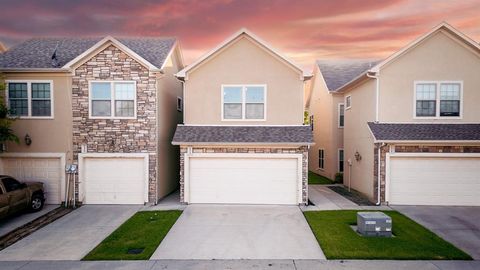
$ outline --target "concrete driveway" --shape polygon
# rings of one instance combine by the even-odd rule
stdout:
[[[151,260],[158,259],[326,259],[301,211],[298,206],[222,205],[189,205],[164,239],[151,258]]]
[[[480,260],[480,207],[437,206],[391,206],[396,210],[404,214],[432,231],[443,238],[469,254],[476,260]]]
[[[119,226],[143,206],[113,206],[87,205],[80,208],[48,225],[0,252],[0,261],[37,260],[77,260],[81,259],[90,251]]]
[[[0,236],[3,236],[16,229],[42,216],[60,206],[58,205],[45,205],[41,211],[37,212],[26,212],[22,213],[12,216],[0,221]]]

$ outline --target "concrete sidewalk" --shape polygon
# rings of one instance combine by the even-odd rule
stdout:
[[[5,270],[83,270],[87,269],[91,270],[100,269],[118,270],[122,269],[149,270],[163,269],[180,270],[200,269],[204,270],[237,269],[247,270],[252,269],[258,270],[265,269],[312,270],[334,270],[338,269],[347,270],[363,270],[398,269],[406,270],[410,269],[415,270],[452,270],[456,269],[469,270],[480,269],[480,261],[358,261],[349,261],[301,260],[158,260],[156,261],[100,261],[96,262],[86,261],[34,261],[0,262],[0,269]]]

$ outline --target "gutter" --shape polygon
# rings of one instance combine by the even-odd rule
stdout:
[[[218,146],[253,146],[257,145],[264,146],[277,146],[281,145],[286,146],[284,145],[291,146],[310,146],[316,144],[312,142],[300,142],[296,143],[282,142],[275,143],[263,142],[185,142],[171,141],[172,145],[182,145],[209,146],[213,145]]]
[[[0,72],[63,72],[67,73],[70,72],[70,69],[62,68],[2,68],[1,67]]]

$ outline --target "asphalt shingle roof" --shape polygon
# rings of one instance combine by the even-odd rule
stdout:
[[[336,91],[340,88],[380,62],[381,61],[375,60],[318,60],[317,64],[321,72],[329,91]]]
[[[381,141],[438,141],[442,140],[449,141],[473,141],[480,140],[480,124],[397,124],[377,123],[369,122],[368,125],[376,140]]]
[[[60,68],[70,61],[90,48],[102,39],[100,36],[96,38],[33,38],[19,44],[0,54],[0,68]],[[118,38],[117,40],[145,59],[158,68],[160,68],[165,60],[168,54],[175,42],[175,38],[145,38]],[[58,60],[58,65],[54,67],[51,57],[58,44],[56,55]]]
[[[276,143],[274,144],[284,143],[288,144],[290,143],[309,144],[313,143],[313,136],[310,126],[192,126],[178,125],[172,141],[173,144],[200,143],[224,143],[228,144],[237,143],[245,143],[249,144],[256,143]]]

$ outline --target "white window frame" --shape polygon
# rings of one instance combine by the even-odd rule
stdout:
[[[12,118],[27,119],[54,119],[54,87],[53,80],[5,80],[6,88],[5,95],[7,107],[10,109],[9,98],[9,83],[27,83],[27,96],[28,116],[8,116]],[[32,105],[31,84],[34,83],[50,83],[50,96],[51,112],[51,116],[32,116]]]
[[[317,166],[318,164],[319,170],[325,170],[325,149],[321,148],[319,148],[317,154],[317,156],[318,154],[317,159],[318,157]],[[319,166],[320,164],[320,151],[324,152],[323,153],[323,159],[322,157],[323,163],[323,167],[321,167]]]
[[[89,110],[89,118],[92,119],[137,119],[137,85],[136,81],[130,80],[92,80],[88,82],[89,86],[88,92]],[[115,83],[133,83],[134,85],[135,90],[134,99],[134,116],[132,117],[116,117],[115,114],[115,100],[116,102],[114,87]],[[92,83],[110,83],[111,98],[110,103],[111,101],[111,115],[109,116],[92,116]]]
[[[337,126],[338,128],[343,129],[345,125],[345,106],[344,103],[338,103],[337,114]],[[340,125],[340,118],[341,106],[343,106],[344,108],[343,121],[344,119],[343,123],[343,126]]]
[[[349,95],[345,97],[344,108],[345,111],[350,109],[352,106],[352,97],[353,96]],[[349,104],[349,106],[346,105]],[[349,103],[348,101],[349,99]]]
[[[176,107],[177,105],[177,111],[182,112],[183,110],[183,101],[182,97],[178,96],[177,95],[176,103],[177,101]]]
[[[413,119],[463,119],[463,81],[414,81],[413,94]],[[417,101],[416,96],[417,85],[420,84],[436,84],[436,108],[435,116],[416,116],[416,105]],[[440,116],[440,103],[441,99],[440,94],[440,84],[460,84],[460,91],[459,95],[460,99],[459,116]]]
[[[267,105],[267,85],[265,84],[222,84],[221,87],[221,105],[221,120],[224,121],[266,121]],[[242,89],[242,118],[240,119],[225,119],[224,116],[224,88],[226,87],[241,87]],[[264,89],[264,103],[263,101],[264,107],[263,118],[261,119],[246,119],[245,115],[246,107],[246,88],[248,87],[263,87]]]
[[[343,173],[345,169],[345,153],[343,148],[338,148],[337,155],[337,171]],[[340,151],[343,151],[343,169],[341,172],[340,169]]]

